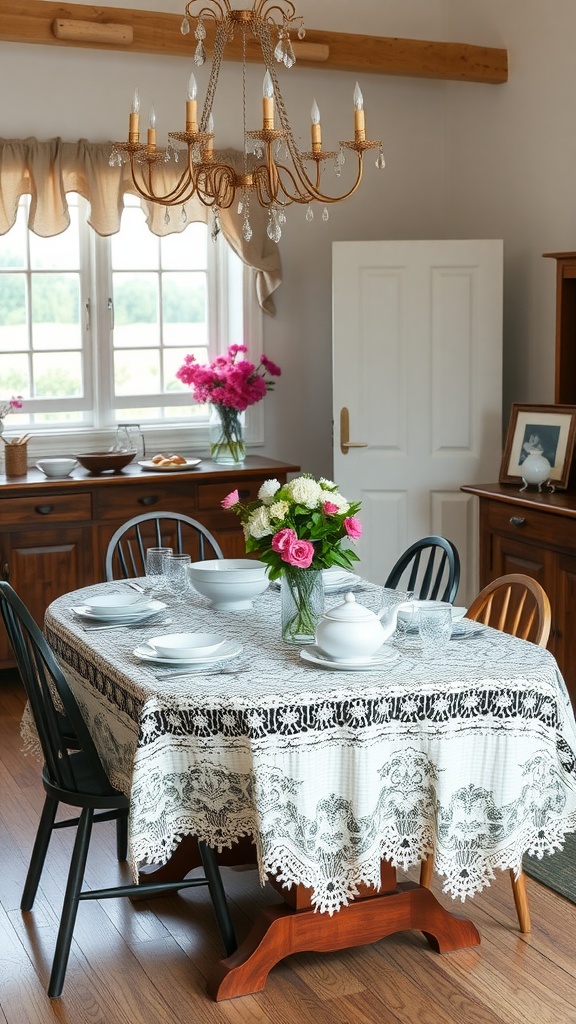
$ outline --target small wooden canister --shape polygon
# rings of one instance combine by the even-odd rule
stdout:
[[[4,446],[5,464],[5,476],[23,476],[27,474],[27,442],[20,444],[8,444]]]

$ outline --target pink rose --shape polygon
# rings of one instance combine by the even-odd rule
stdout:
[[[323,505],[323,511],[325,515],[331,515],[336,514],[339,510],[338,506],[332,502],[328,500],[326,500]]]
[[[281,554],[285,551],[289,549],[292,544],[297,540],[297,536],[294,530],[290,528],[284,528],[280,530],[272,537],[271,546],[274,551]]]
[[[229,509],[239,502],[239,493],[238,489],[237,489],[227,495],[221,502],[221,506],[225,509]]]
[[[362,535],[362,527],[360,521],[355,517],[349,517],[344,520],[344,526],[348,535],[352,539],[359,539]]]
[[[295,540],[282,554],[281,559],[294,566],[305,569],[310,566],[314,556],[314,549],[313,545],[310,541],[302,540]]]

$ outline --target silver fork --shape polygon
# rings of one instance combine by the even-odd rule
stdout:
[[[158,621],[147,619],[145,622],[125,623],[117,623],[94,626],[82,626],[83,630],[87,632],[117,629],[132,629],[149,628],[152,626],[166,626],[172,623],[173,619],[166,619]]]
[[[157,680],[184,677],[192,675],[227,674],[233,675],[241,673],[247,670],[249,666],[245,664],[235,666],[204,668],[200,666],[191,669],[178,671],[171,671],[163,673],[156,673]]]

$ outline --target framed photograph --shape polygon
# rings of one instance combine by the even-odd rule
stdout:
[[[560,405],[533,405],[513,404],[501,466],[499,483],[515,483],[522,480],[522,464],[531,452],[542,454],[549,462],[551,467],[550,479],[556,489],[567,489],[576,437],[576,406]]]

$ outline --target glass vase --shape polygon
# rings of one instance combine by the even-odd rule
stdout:
[[[285,568],[281,580],[281,608],[282,638],[286,643],[303,644],[311,644],[315,642],[315,630],[324,612],[324,588],[321,570],[305,569],[290,566]]]
[[[209,424],[210,452],[212,461],[218,464],[229,465],[241,464],[245,457],[245,446],[240,412],[233,408],[212,404]]]

